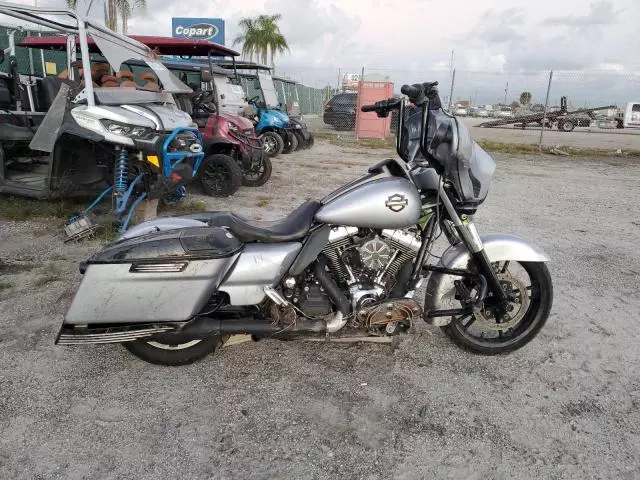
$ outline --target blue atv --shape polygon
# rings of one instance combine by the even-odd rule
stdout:
[[[295,135],[295,126],[301,126],[297,121],[294,125],[287,114],[277,109],[267,107],[264,102],[260,102],[260,96],[256,96],[248,100],[256,115],[254,119],[256,132],[263,142],[265,154],[270,157],[275,157],[281,153],[288,154],[298,149],[298,136]]]

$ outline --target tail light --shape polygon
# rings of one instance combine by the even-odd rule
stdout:
[[[328,103],[324,105],[325,110],[326,109],[331,107],[331,105],[332,104]]]

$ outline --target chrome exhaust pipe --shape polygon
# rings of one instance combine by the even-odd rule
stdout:
[[[125,326],[117,326],[106,328],[93,329],[79,328],[67,325],[63,325],[54,344],[63,345],[77,345],[100,344],[119,343],[131,341],[152,336],[156,334],[170,331],[175,329],[175,326],[165,325],[137,327]]]

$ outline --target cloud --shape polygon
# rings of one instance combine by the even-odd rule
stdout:
[[[502,11],[496,11],[492,9],[485,11],[481,16],[478,22],[471,32],[469,36],[471,40],[477,39],[491,44],[517,42],[525,38],[519,30],[519,27],[525,23],[525,11],[520,8],[510,8]]]
[[[595,3],[591,3],[589,12],[585,15],[573,15],[549,17],[540,23],[549,26],[579,27],[578,28],[612,25],[616,23],[619,15],[623,10],[614,10],[614,4],[610,1],[600,1]]]

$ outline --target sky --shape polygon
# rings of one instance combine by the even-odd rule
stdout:
[[[640,98],[640,54],[640,0],[439,0],[243,0],[232,2],[225,0],[147,0],[147,10],[138,12],[130,21],[129,33],[171,35],[171,17],[219,17],[226,20],[226,45],[231,45],[238,32],[237,23],[242,18],[265,13],[282,15],[280,27],[290,46],[290,52],[276,58],[276,71],[313,86],[337,85],[339,74],[365,72],[386,75],[397,84],[438,79],[449,91],[451,80],[450,69],[452,52],[456,78],[453,96],[489,103],[504,97],[506,91],[509,102],[523,89],[530,90],[539,101],[545,95],[550,70],[555,70],[552,94],[556,96],[566,95],[577,104],[609,103],[630,95]],[[39,0],[40,4],[55,5],[65,4],[63,0]]]

